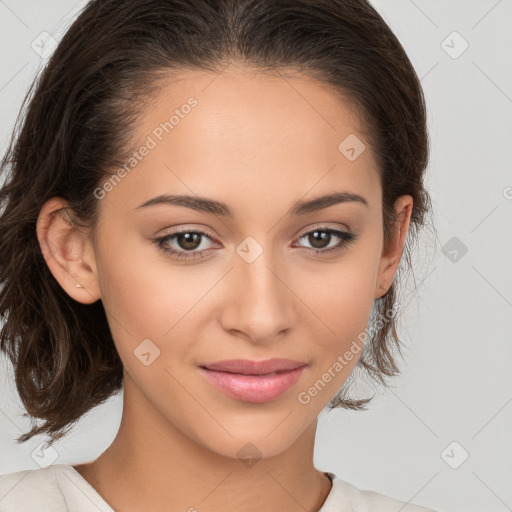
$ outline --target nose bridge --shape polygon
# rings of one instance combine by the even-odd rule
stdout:
[[[276,259],[271,250],[267,249],[253,261],[249,263],[245,261],[238,262],[238,269],[247,294],[252,294],[251,300],[256,300],[265,304],[269,304],[269,301],[279,300],[278,296],[282,294],[283,283],[275,276],[279,273],[276,270]]]
[[[247,237],[236,249],[235,268],[232,277],[235,281],[236,292],[232,297],[232,302],[228,308],[231,312],[229,327],[246,333],[255,339],[268,337],[277,334],[284,329],[289,328],[293,320],[293,295],[285,284],[286,279],[280,275],[280,266],[275,253],[271,247],[264,247],[252,237]]]

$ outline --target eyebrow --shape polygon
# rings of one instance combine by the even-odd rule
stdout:
[[[224,203],[204,197],[184,195],[176,195],[162,194],[146,201],[134,209],[135,210],[152,206],[164,204],[171,206],[177,206],[189,208],[201,212],[208,213],[233,218],[235,214],[228,205]],[[366,199],[360,195],[345,191],[341,191],[318,197],[311,200],[297,201],[287,212],[286,216],[298,216],[303,215],[329,207],[337,204],[351,202],[357,202],[368,207],[368,203]]]

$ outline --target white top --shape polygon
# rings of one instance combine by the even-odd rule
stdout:
[[[0,512],[33,512],[37,511],[58,512],[115,512],[90,484],[70,464],[54,464],[41,469],[26,470],[0,475]],[[351,484],[340,479],[333,472],[324,472],[333,482],[332,488],[319,512],[434,512],[433,510],[418,506],[402,502],[373,491],[361,490]]]

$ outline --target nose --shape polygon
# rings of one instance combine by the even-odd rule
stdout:
[[[270,343],[275,340],[276,336],[292,329],[297,321],[297,299],[293,293],[289,275],[282,265],[278,265],[270,250],[264,250],[254,261],[248,262],[241,257],[235,256],[235,267],[229,274],[224,285],[226,289],[223,295],[225,299],[220,317],[221,326],[228,332],[247,337],[252,343]]]

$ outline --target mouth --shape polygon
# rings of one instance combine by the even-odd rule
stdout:
[[[275,358],[270,360],[255,361],[244,359],[225,360],[212,363],[205,363],[202,367],[209,370],[245,375],[269,375],[282,373],[302,367],[307,365],[303,362],[287,359],[279,359]]]
[[[306,363],[295,361],[278,359],[258,362],[246,360],[237,360],[223,361],[216,363],[206,364],[199,367],[200,371],[215,388],[230,397],[244,402],[257,403],[269,402],[277,399],[296,384],[306,367]]]

